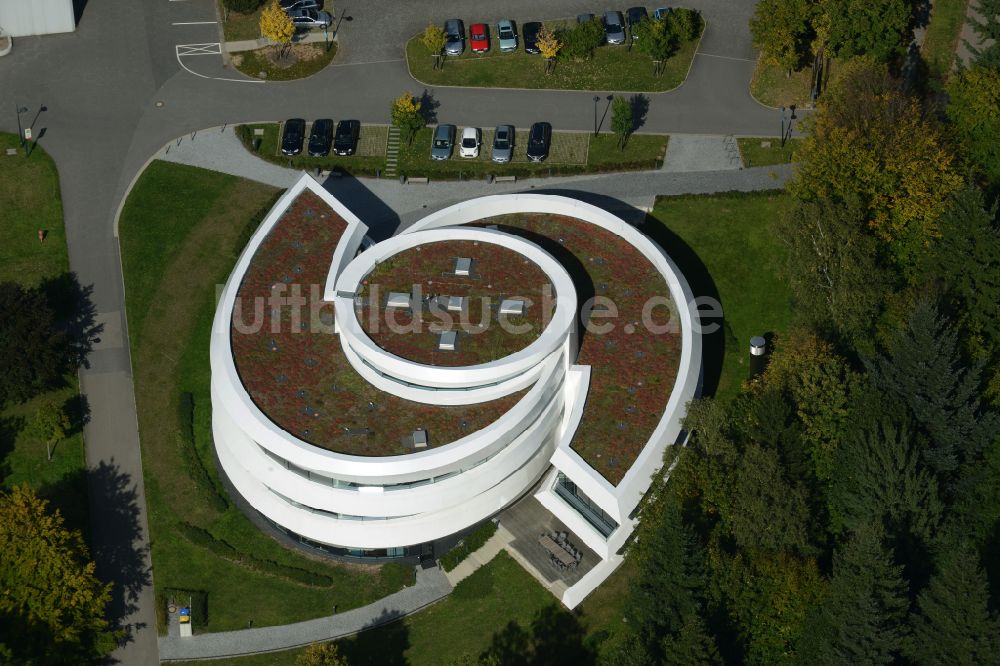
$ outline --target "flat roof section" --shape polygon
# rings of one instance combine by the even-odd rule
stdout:
[[[343,354],[339,338],[333,331],[333,305],[321,299],[335,248],[348,224],[313,193],[306,190],[291,204],[256,251],[240,284],[230,333],[234,362],[240,379],[256,406],[275,424],[300,439],[321,448],[350,455],[369,456],[401,455],[427,449],[413,449],[413,432],[424,429],[430,448],[446,445],[487,426],[512,408],[525,395],[527,389],[494,401],[466,406],[440,406],[409,401],[374,388],[353,369]]]
[[[389,256],[365,277],[358,295],[358,318],[365,333],[383,350],[413,362],[435,366],[458,367],[477,365],[503,358],[521,350],[537,340],[555,308],[555,295],[549,279],[538,265],[515,251],[496,244],[466,240],[449,240],[421,244]],[[444,351],[439,344],[444,331],[459,332],[460,344]],[[512,299],[524,301],[522,313],[500,313],[501,304]],[[394,306],[392,299],[397,294],[409,294],[412,302],[406,311]]]

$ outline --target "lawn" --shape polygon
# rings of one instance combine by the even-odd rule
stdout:
[[[48,295],[57,316],[70,316],[73,309],[65,288],[75,284],[70,274],[57,169],[54,162],[39,144],[33,147],[30,157],[20,148],[18,135],[0,134],[0,207],[3,223],[0,227],[0,282],[13,281],[29,287],[41,287]],[[62,511],[69,525],[87,532],[87,504],[83,439],[78,417],[80,406],[76,373],[69,373],[65,379],[65,385],[35,397],[30,401],[0,409],[0,489],[20,484],[29,484]],[[45,444],[29,436],[24,428],[40,406],[49,400],[64,406],[70,414],[76,415],[70,436],[56,444],[52,461],[48,461]],[[8,148],[17,148],[18,155],[6,156]],[[41,228],[46,234],[44,242],[39,241],[38,232]]]
[[[744,167],[752,167],[790,163],[795,161],[795,154],[802,140],[795,138],[786,140],[783,147],[779,138],[773,137],[748,137],[737,139]]]
[[[921,50],[922,55],[928,66],[929,74],[932,78],[945,79],[951,71],[955,58],[957,46],[969,0],[935,0],[932,6],[930,20]]]
[[[784,260],[784,249],[774,231],[774,223],[792,203],[790,197],[781,191],[748,194],[736,193],[658,198],[654,209],[643,230],[657,241],[677,263],[689,282],[695,295],[712,297],[720,303],[724,314],[719,331],[705,336],[705,393],[727,398],[735,395],[748,372],[749,340],[752,336],[787,331],[792,321],[791,292],[777,270]],[[703,324],[707,326],[718,320],[706,319]]]
[[[261,37],[260,28],[260,8],[247,14],[225,10],[222,0],[218,0],[218,15],[224,18],[223,25],[225,41],[255,40]]]
[[[750,88],[751,93],[756,100],[762,104],[773,107],[796,105],[798,107],[804,107],[811,102],[811,91],[813,68],[808,66],[790,74],[780,66],[772,64],[766,64],[759,58],[751,79]]]
[[[219,483],[212,455],[208,349],[217,285],[223,284],[250,235],[279,192],[265,185],[198,168],[155,161],[147,168],[129,195],[119,224],[136,395],[157,594],[167,588],[206,591],[210,616],[198,625],[202,630],[221,631],[245,627],[251,619],[256,626],[282,624],[327,615],[335,605],[342,610],[366,604],[413,581],[410,571],[399,566],[358,567],[307,557],[291,551],[258,530],[233,505],[218,506]],[[245,568],[182,536],[177,526],[181,521],[200,527],[245,555],[332,578],[333,585],[303,585],[284,577]],[[181,392],[191,392],[194,402],[194,451],[185,448],[179,436],[178,400]],[[207,473],[208,482],[193,473],[189,453]]]
[[[449,597],[401,621],[339,641],[341,651],[353,666],[377,665],[386,666],[409,664],[416,666],[459,663],[463,657],[476,657],[492,646],[521,637],[545,654],[563,655],[564,661],[540,659],[539,663],[587,663],[587,659],[577,659],[580,648],[598,653],[623,626],[622,613],[625,592],[632,569],[628,561],[572,614],[505,553],[500,553],[495,559],[461,583]],[[215,661],[220,666],[292,666],[304,648],[265,655]],[[515,650],[504,663],[529,663],[518,658],[517,641],[509,643]]]
[[[443,68],[434,69],[432,56],[417,35],[406,44],[407,61],[412,77],[427,85],[441,85],[478,87],[655,92],[662,92],[676,88],[684,82],[701,38],[681,44],[677,52],[664,63],[661,77],[654,76],[652,59],[636,50],[623,46],[600,46],[588,61],[559,61],[550,75],[545,73],[545,64],[541,56],[524,53],[500,53],[496,45],[487,54],[473,54],[469,48],[462,56],[446,58]]]
[[[286,55],[281,58],[275,58],[275,47],[269,46],[254,50],[232,53],[231,58],[233,66],[246,75],[267,81],[285,81],[306,78],[324,69],[335,57],[337,50],[336,43],[331,42],[327,45],[322,43],[294,44],[289,47]]]

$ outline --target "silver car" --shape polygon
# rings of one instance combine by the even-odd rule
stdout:
[[[623,44],[625,41],[624,19],[620,11],[606,11],[603,17],[603,23],[605,30],[605,40],[607,44]]]
[[[455,142],[456,130],[456,125],[443,124],[436,127],[433,135],[431,153],[432,160],[445,160],[450,159]]]
[[[504,18],[497,23],[497,33],[500,52],[512,52],[517,50],[518,44],[516,29],[512,21]]]
[[[507,163],[511,161],[515,134],[514,127],[510,125],[500,125],[495,128],[495,131],[491,158],[493,162],[500,163]]]
[[[326,29],[333,21],[331,14],[325,11],[318,11],[314,9],[294,9],[286,12],[291,19],[294,25],[297,30],[308,30],[314,28],[319,28]]]
[[[465,46],[465,32],[464,23],[459,19],[450,19],[445,21],[444,30],[446,36],[445,53],[448,55],[460,55],[464,52]]]

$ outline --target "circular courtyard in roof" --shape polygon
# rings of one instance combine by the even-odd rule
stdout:
[[[356,311],[364,331],[379,347],[402,358],[427,365],[455,367],[487,363],[520,351],[536,340],[549,322],[555,306],[555,294],[551,282],[540,266],[520,253],[503,245],[475,240],[441,240],[417,245],[403,250],[378,263],[364,279],[356,301]]]

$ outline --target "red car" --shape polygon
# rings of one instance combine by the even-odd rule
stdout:
[[[486,24],[482,23],[477,23],[470,26],[470,40],[471,50],[476,53],[483,53],[488,51],[490,47],[489,36],[489,30]]]

